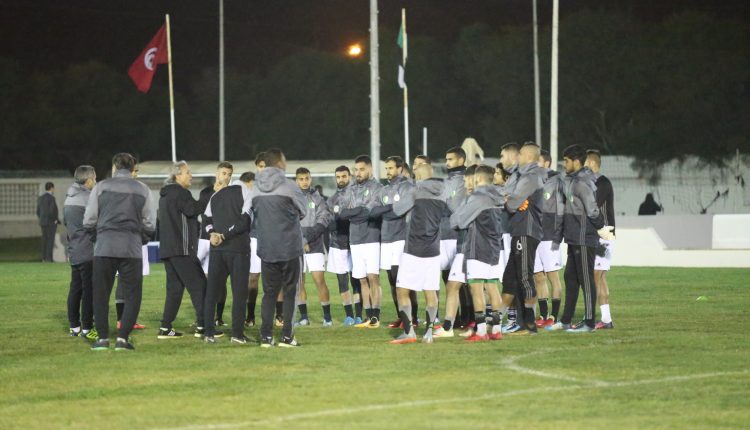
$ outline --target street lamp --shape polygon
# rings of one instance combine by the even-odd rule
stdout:
[[[347,48],[347,55],[351,56],[352,57],[358,57],[362,55],[363,51],[363,50],[360,44],[356,43],[351,45]]]

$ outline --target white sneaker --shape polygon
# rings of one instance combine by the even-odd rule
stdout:
[[[459,337],[460,336],[465,338],[470,337],[475,333],[475,330],[473,329],[468,329],[463,332],[459,333]]]
[[[436,329],[433,335],[433,337],[440,338],[448,338],[453,337],[455,336],[454,331],[453,329],[447,330],[441,327],[441,328]]]

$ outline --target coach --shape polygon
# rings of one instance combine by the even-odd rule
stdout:
[[[144,238],[153,235],[155,230],[156,212],[148,187],[131,176],[136,164],[135,158],[127,153],[118,153],[113,157],[112,178],[101,181],[93,189],[85,211],[83,224],[86,229],[96,229],[96,242],[94,247],[93,290],[94,313],[96,328],[99,334],[99,340],[92,345],[92,350],[105,350],[109,348],[109,301],[116,273],[119,272],[120,285],[123,290],[125,300],[122,321],[115,346],[115,350],[134,350],[133,345],[127,340],[140,310],[142,292],[142,247]]]

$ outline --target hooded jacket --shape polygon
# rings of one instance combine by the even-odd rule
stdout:
[[[543,191],[543,170],[535,163],[531,163],[520,168],[512,176],[516,176],[515,180],[506,185],[507,199],[505,207],[510,215],[510,234],[515,237],[527,236],[542,241],[542,213]],[[528,201],[528,208],[520,212],[519,209],[525,201]]]
[[[380,199],[382,206],[376,207],[370,212],[370,218],[375,220],[382,219],[381,228],[381,243],[390,243],[406,239],[406,221],[404,217],[395,215],[392,209],[393,203],[399,201],[408,191],[414,184],[407,178],[399,175],[392,179],[389,183],[381,189]]]
[[[92,191],[81,184],[73,183],[67,191],[63,209],[64,223],[67,230],[68,248],[69,260],[71,265],[76,265],[91,261],[93,260],[93,256],[94,238],[93,231],[88,230],[83,227],[83,220],[86,206]]]
[[[172,183],[163,187],[160,191],[159,209],[158,216],[159,221],[160,243],[159,255],[162,260],[175,256],[196,256],[199,231],[198,215],[204,212],[208,203],[210,196],[202,193],[200,201],[195,200],[189,190],[176,183]]]
[[[414,187],[409,188],[401,198],[393,203],[393,211],[396,216],[406,216],[406,235],[404,252],[414,256],[422,258],[435,257],[440,255],[440,228],[441,222],[450,212],[444,198],[444,182],[438,179],[419,180]]]
[[[448,177],[444,181],[444,191],[443,200],[446,202],[451,214],[464,202],[466,195],[464,184],[464,176],[466,168],[463,166],[448,170]],[[441,221],[441,240],[457,240],[457,232],[450,227],[449,214]]]
[[[258,247],[257,253],[262,261],[270,263],[283,262],[298,258],[303,254],[303,238],[300,220],[305,216],[307,208],[305,197],[295,182],[285,177],[284,171],[276,167],[267,167],[258,174],[252,192],[252,211],[255,218]]]
[[[347,207],[340,207],[339,218],[350,221],[350,245],[354,245],[380,242],[380,220],[370,219],[369,215],[371,210],[380,205],[379,195],[383,186],[373,177],[361,184],[355,182],[348,187],[347,195],[343,199],[348,203]]]
[[[595,198],[596,188],[594,184],[594,174],[589,168],[585,167],[575,172],[566,175],[565,182],[565,201],[563,227],[562,231],[565,242],[571,245],[580,245],[594,247],[599,245],[599,237],[597,231],[605,225],[603,216],[599,210]]]
[[[556,238],[561,237],[565,202],[564,196],[565,190],[563,175],[556,171],[547,168],[543,189],[542,222],[543,235],[541,240],[546,241],[552,241]]]
[[[325,251],[324,246],[323,234],[327,232],[328,226],[332,218],[331,214],[325,201],[315,189],[311,188],[308,190],[301,190],[306,201],[305,214],[301,222],[302,231],[304,242],[308,244],[310,249],[308,253],[322,253]]]
[[[458,229],[467,229],[461,251],[464,255],[466,260],[473,259],[491,265],[497,265],[500,258],[500,252],[502,248],[502,234],[500,217],[503,211],[502,205],[504,198],[496,187],[489,185],[477,186],[468,197],[467,202],[451,215],[450,222],[452,227]]]
[[[98,182],[92,190],[85,211],[83,224],[86,229],[96,229],[96,240],[94,248],[94,257],[130,258],[143,259],[143,253],[142,246],[145,238],[152,237],[155,231],[156,215],[156,208],[149,189],[145,184],[132,178],[130,170],[122,169],[116,171],[111,178]]]
[[[340,189],[337,188],[336,192],[327,199],[327,208],[331,216],[328,228],[330,235],[330,247],[345,250],[349,250],[349,221],[335,217],[336,211],[342,207],[346,207],[347,205],[344,201],[349,185]]]

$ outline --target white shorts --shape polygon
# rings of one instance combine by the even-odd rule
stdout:
[[[345,274],[351,272],[352,268],[352,263],[350,251],[331,247],[329,249],[327,265],[327,271],[336,274]]]
[[[142,246],[142,258],[143,262],[142,273],[143,276],[148,276],[150,273],[150,266],[148,252],[148,247],[149,246],[146,245]]]
[[[401,257],[405,244],[405,240],[402,240],[389,243],[380,243],[380,268],[383,270],[391,270],[391,266],[399,266]]]
[[[456,255],[457,249],[457,240],[453,239],[448,240],[440,240],[440,270],[447,270],[451,269],[453,261]]]
[[[379,274],[380,272],[379,264],[380,250],[380,243],[367,243],[365,244],[351,245],[350,247],[352,263],[352,276],[356,279],[363,279],[369,274]]]
[[[466,276],[463,265],[464,261],[464,253],[457,253],[454,259],[449,273],[448,280],[449,281],[464,283],[466,282]]]
[[[503,248],[500,253],[500,264],[503,271],[507,265],[511,254],[511,235],[507,233],[502,234]]]
[[[537,247],[534,266],[534,273],[538,273],[543,272],[548,273],[558,271],[562,269],[562,254],[559,248],[556,250],[552,250],[552,241],[541,241]]]
[[[596,254],[595,260],[595,264],[594,269],[597,270],[607,271],[610,270],[613,254],[615,243],[612,241],[604,240],[600,238],[600,243],[605,245],[607,249],[605,256],[603,258]]]
[[[468,281],[475,280],[496,280],[501,278],[503,273],[499,264],[497,265],[492,265],[473,259],[468,259],[466,263],[466,276]]]
[[[250,259],[250,266],[249,273],[257,274],[261,273],[261,260],[257,254],[257,238],[252,238],[251,236],[250,240],[251,244]]]
[[[309,253],[304,255],[304,273],[317,272],[323,272],[325,269],[325,257],[323,253]]]
[[[440,261],[440,256],[422,258],[414,256],[404,252],[401,257],[400,266],[398,273],[396,285],[398,287],[416,291],[439,291],[441,278]]]
[[[197,256],[201,264],[203,270],[206,275],[208,272],[208,268],[210,249],[210,241],[206,239],[199,239],[198,243]]]

